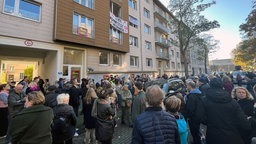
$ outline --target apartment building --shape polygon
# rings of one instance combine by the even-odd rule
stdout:
[[[171,33],[175,28],[171,23],[174,19],[174,17],[166,7],[158,0],[153,0],[154,2],[153,9],[154,7],[154,23],[155,39],[155,43],[157,63],[157,69],[159,74],[161,75],[165,73],[165,74],[172,75],[182,75],[181,68],[180,55],[180,51],[176,44],[172,42],[177,40],[177,38],[172,34]]]
[[[157,72],[156,67],[156,58],[154,40],[154,20],[153,1],[151,0],[128,0],[129,10],[129,37],[130,51],[127,55],[128,61],[130,61],[128,68],[129,72],[136,73],[138,74],[145,73],[153,77],[154,77],[156,72]]]
[[[35,76],[39,75],[43,78],[49,78],[51,83],[61,77],[69,79],[76,78],[79,80],[83,77],[91,76],[92,78],[101,79],[103,73],[127,73],[127,64],[125,60],[125,55],[129,50],[128,17],[128,5],[127,1],[117,0],[106,0],[102,1],[92,0],[28,0],[0,0],[0,52],[0,63],[2,68],[4,61],[14,61],[22,63],[24,61],[36,62],[37,72]]]

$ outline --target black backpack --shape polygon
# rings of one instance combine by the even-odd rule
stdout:
[[[57,133],[67,133],[69,130],[69,121],[67,117],[61,116],[55,116],[53,120],[52,127],[53,130]]]

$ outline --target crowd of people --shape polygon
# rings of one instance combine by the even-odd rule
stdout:
[[[73,144],[73,138],[76,134],[77,116],[83,114],[85,130],[85,137],[84,141],[86,144],[95,143],[111,144],[116,124],[116,120],[120,119],[122,124],[133,129],[131,136],[131,143],[135,144],[148,143],[187,144],[191,142],[194,144],[251,144],[254,137],[256,137],[256,118],[254,104],[255,106],[256,81],[252,73],[248,73],[246,77],[247,83],[246,87],[235,86],[229,76],[222,77],[211,75],[192,76],[187,79],[183,79],[185,88],[174,92],[169,92],[168,80],[162,84],[146,86],[147,82],[152,81],[146,74],[138,75],[131,74],[128,78],[105,74],[100,82],[96,82],[92,79],[86,78],[81,79],[81,83],[75,78],[67,83],[64,78],[60,78],[57,84],[50,85],[48,80],[43,81],[40,77],[35,77],[30,83],[26,76],[19,83],[0,84],[0,136],[5,139],[6,143],[26,143],[59,144],[63,143],[68,144]],[[173,77],[169,77],[165,74],[157,78],[166,80]],[[202,125],[207,127],[206,133],[203,132]],[[83,109],[80,114],[79,109]],[[190,132],[191,138],[188,137]]]

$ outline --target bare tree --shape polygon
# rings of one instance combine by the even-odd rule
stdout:
[[[181,61],[184,65],[185,72],[185,76],[188,77],[189,73],[188,72],[188,48],[190,47],[191,43],[191,39],[198,36],[198,34],[211,30],[211,29],[220,27],[220,26],[217,20],[211,21],[207,20],[203,15],[200,15],[201,12],[208,8],[216,3],[217,2],[213,1],[209,3],[203,3],[204,0],[170,0],[169,3],[168,9],[172,12],[174,16],[172,21],[171,22],[174,26],[173,34],[175,34],[177,38],[177,43],[180,49],[181,57]]]

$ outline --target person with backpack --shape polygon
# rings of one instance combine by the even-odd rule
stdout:
[[[166,111],[175,116],[177,125],[178,125],[178,129],[180,138],[180,144],[188,144],[188,127],[186,121],[184,117],[181,113],[177,112],[180,110],[181,105],[181,101],[178,97],[174,95],[175,96],[171,96],[166,99],[165,98],[165,103]]]
[[[52,136],[53,144],[58,144],[62,143],[69,144],[73,144],[73,137],[76,131],[75,125],[76,127],[77,119],[75,113],[72,106],[68,105],[69,101],[69,94],[64,93],[57,95],[57,101],[58,105],[53,108],[54,116],[52,126]]]

